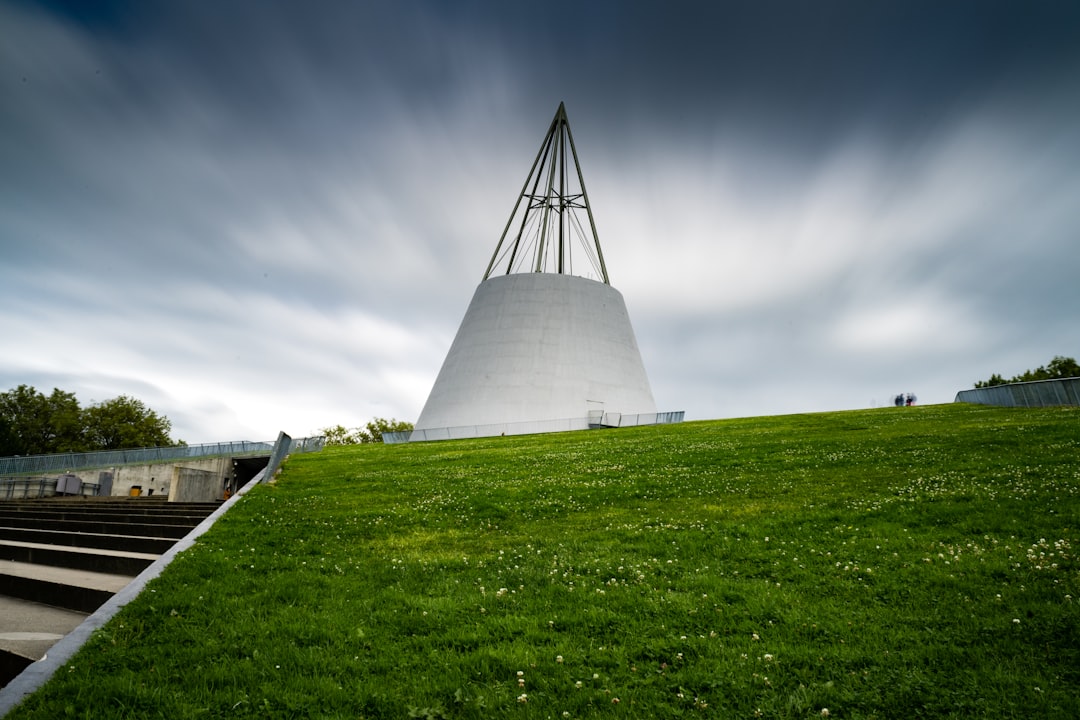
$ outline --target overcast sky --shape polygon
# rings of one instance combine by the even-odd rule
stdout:
[[[629,2],[208,2],[0,0],[0,391],[23,385],[74,392],[83,405],[129,394],[172,420],[173,436],[194,443],[309,435],[328,425],[358,426],[375,416],[416,420],[558,104],[565,101],[612,283],[626,299],[658,408],[704,419],[883,406],[898,392],[915,391],[921,403],[942,403],[994,372],[1011,376],[1061,355],[1080,357],[1080,4],[1073,2]]]

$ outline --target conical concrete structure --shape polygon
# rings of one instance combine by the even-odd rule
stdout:
[[[564,106],[560,104],[509,220],[417,422],[411,440],[423,440],[568,430],[607,425],[651,424],[657,421],[655,404],[622,295],[610,284]]]

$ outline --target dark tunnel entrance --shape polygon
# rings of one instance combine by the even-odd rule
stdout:
[[[233,458],[233,476],[232,485],[229,489],[231,493],[234,493],[245,485],[261,471],[266,467],[269,461],[269,455],[268,456]]]

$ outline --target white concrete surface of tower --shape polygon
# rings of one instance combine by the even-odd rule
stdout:
[[[633,414],[656,413],[655,404],[622,295],[608,284],[580,277],[549,273],[521,273],[493,277],[479,284],[415,428],[419,430],[516,423],[521,428],[525,423],[588,417],[590,412]]]

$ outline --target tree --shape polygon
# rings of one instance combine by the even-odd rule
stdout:
[[[413,430],[413,423],[377,417],[367,423],[365,427],[348,429],[341,425],[321,429],[318,433],[325,437],[325,444],[329,446],[340,446],[357,444],[378,443],[383,442],[383,434],[389,432],[407,432]]]
[[[1003,379],[1000,374],[993,374],[988,380],[976,382],[974,388],[980,388],[991,387],[1008,383],[1080,377],[1080,366],[1075,359],[1062,356],[1055,356],[1047,366],[1027,371],[1008,380]]]
[[[2,414],[0,414],[0,457],[15,455],[19,454],[19,447],[14,432],[8,419]]]
[[[330,446],[342,446],[358,444],[364,441],[361,438],[359,429],[348,429],[339,424],[335,426],[324,428],[317,432],[325,438],[325,445]]]
[[[51,434],[50,441],[53,448],[52,452],[80,452],[86,449],[85,431],[83,424],[82,413],[78,401],[73,393],[65,392],[55,388],[47,401],[48,412],[50,416]]]
[[[1047,371],[1050,376],[1048,379],[1059,379],[1080,377],[1080,366],[1074,358],[1069,358],[1061,356],[1055,356],[1047,366]]]
[[[120,397],[90,406],[84,412],[84,424],[86,436],[95,449],[106,450],[129,448],[169,446],[174,444],[169,437],[171,423],[166,417],[158,415],[139,400],[126,396]]]
[[[393,419],[388,420],[383,418],[376,417],[365,425],[367,439],[362,442],[383,442],[383,434],[389,432],[404,432],[411,431],[414,427],[412,423]]]
[[[9,438],[9,450],[14,450],[14,454],[35,454],[80,451],[85,447],[81,424],[79,404],[73,394],[55,388],[50,396],[46,396],[31,386],[21,385],[13,390],[0,394],[0,415],[3,419]]]
[[[173,442],[169,437],[171,425],[168,419],[147,408],[141,401],[124,396],[82,409],[74,394],[56,389],[48,397],[28,385],[21,385],[14,389],[0,394],[0,455],[25,455],[155,446],[180,445],[182,441]]]

